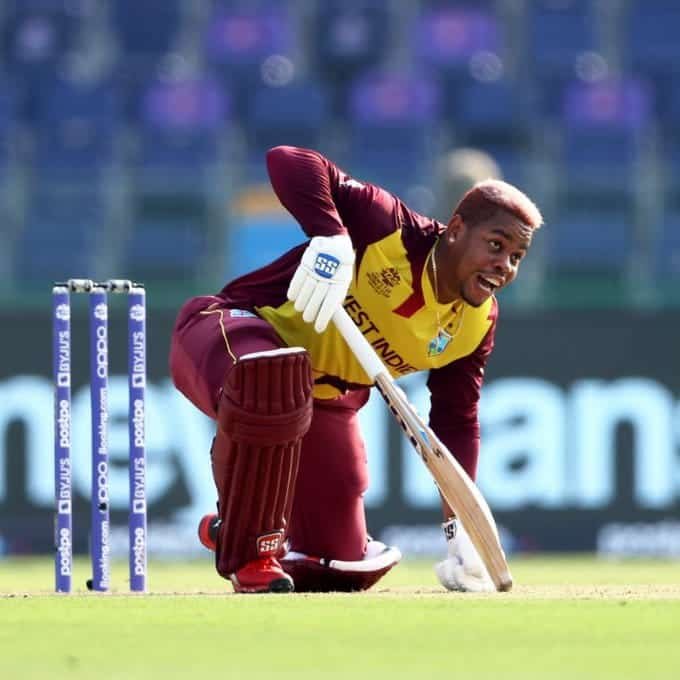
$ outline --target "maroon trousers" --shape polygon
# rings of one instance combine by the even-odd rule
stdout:
[[[288,533],[291,549],[308,555],[344,560],[358,560],[363,557],[367,540],[363,495],[368,485],[368,475],[366,453],[358,422],[358,411],[368,400],[368,390],[360,390],[332,400],[315,400],[312,424],[303,441],[296,487]],[[170,357],[170,370],[175,385],[189,400],[214,420],[220,393],[226,376],[237,358],[245,354],[286,346],[267,322],[247,312],[221,308],[217,298],[204,296],[189,300],[181,309],[173,332]]]

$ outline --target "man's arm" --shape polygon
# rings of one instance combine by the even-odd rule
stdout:
[[[478,404],[487,360],[493,348],[496,324],[497,306],[495,302],[492,311],[492,325],[475,352],[440,369],[432,370],[428,382],[431,393],[430,425],[473,480],[476,476],[480,439],[480,431],[478,417]],[[452,510],[442,497],[442,510],[445,521],[442,526],[447,544],[447,557],[435,565],[435,571],[442,585],[449,590],[478,591],[491,591],[493,586],[477,552],[463,526],[453,515]]]
[[[316,331],[322,334],[333,314],[342,303],[351,282],[354,263],[359,252],[359,261],[367,243],[380,238],[397,228],[395,198],[380,188],[353,180],[322,155],[312,150],[281,146],[270,150],[266,157],[272,186],[281,202],[311,238],[288,288],[287,295],[305,322],[313,323]]]
[[[399,228],[398,210],[399,202],[392,194],[377,186],[354,179],[321,154],[312,150],[288,146],[277,146],[267,152],[267,165],[271,184],[281,203],[299,223],[308,237],[349,234],[355,248],[360,250],[368,244],[379,240]]]
[[[480,430],[478,416],[478,405],[487,361],[494,345],[497,314],[497,303],[494,301],[490,317],[492,325],[476,350],[471,354],[441,368],[431,370],[427,382],[431,395],[430,425],[472,479],[476,478],[480,439]]]
[[[340,170],[327,159],[315,151],[287,146],[277,146],[267,152],[266,161],[271,184],[277,196],[282,204],[298,222],[307,236],[331,236],[347,233],[333,198],[333,188],[340,180]]]

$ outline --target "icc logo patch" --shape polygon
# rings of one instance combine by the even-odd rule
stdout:
[[[103,303],[100,303],[95,306],[94,317],[99,320],[104,321],[108,319],[108,314],[107,305]]]
[[[139,322],[144,321],[145,317],[145,311],[143,306],[139,304],[136,304],[131,306],[129,314],[131,320]]]
[[[57,319],[64,321],[70,320],[70,306],[65,304],[61,304],[57,306],[55,315]]]

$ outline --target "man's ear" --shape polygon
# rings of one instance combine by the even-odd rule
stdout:
[[[446,232],[447,240],[451,241],[455,241],[461,232],[464,225],[462,218],[459,213],[455,213],[451,218],[448,223]]]

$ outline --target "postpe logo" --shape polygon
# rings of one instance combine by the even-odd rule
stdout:
[[[71,575],[71,531],[67,528],[61,528],[59,532],[59,539],[57,549],[59,556],[58,565],[59,563],[59,574],[62,576],[67,576]]]
[[[66,321],[70,320],[70,306],[66,304],[61,304],[56,307],[55,315],[58,320]]]
[[[132,305],[129,311],[130,319],[139,322],[144,321],[145,317],[145,310],[143,305],[139,304],[134,304],[136,305]]]
[[[146,572],[146,542],[145,531],[143,528],[137,527],[134,531],[133,554],[134,575],[139,576],[144,576]]]
[[[133,436],[134,446],[138,448],[143,448],[145,444],[145,414],[144,401],[140,399],[135,399],[133,406]]]
[[[69,448],[71,444],[70,435],[70,425],[71,421],[70,404],[69,400],[65,399],[61,399],[58,403],[58,411],[57,424],[58,440],[60,448]]]

